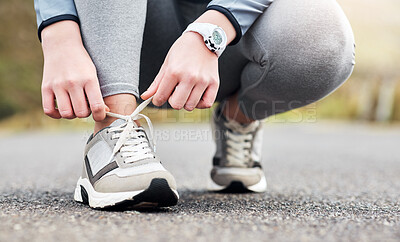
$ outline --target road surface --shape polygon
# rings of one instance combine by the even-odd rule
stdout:
[[[165,165],[176,177],[181,198],[179,204],[172,208],[141,212],[133,211],[114,212],[93,210],[72,200],[74,185],[81,171],[83,146],[90,132],[31,132],[0,136],[0,241],[188,241],[335,241],[339,240],[354,241],[400,241],[400,127],[379,127],[357,124],[323,123],[317,122],[304,124],[282,123],[266,124],[264,129],[263,164],[266,171],[269,189],[266,194],[219,194],[208,192],[209,174],[214,147],[211,138],[211,132],[206,124],[156,125],[157,149]]]

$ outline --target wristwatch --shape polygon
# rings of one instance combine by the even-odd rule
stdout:
[[[227,37],[223,29],[220,27],[216,25],[208,23],[191,23],[183,33],[183,34],[187,32],[195,32],[201,34],[203,37],[205,45],[206,45],[211,52],[215,53],[218,57],[222,54],[226,47],[227,43]]]

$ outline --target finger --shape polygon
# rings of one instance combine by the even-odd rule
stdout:
[[[90,109],[92,113],[93,119],[96,121],[100,121],[104,120],[106,116],[106,111],[105,113],[106,108],[100,89],[98,82],[96,77],[96,79],[97,80],[88,82],[85,87],[85,92],[89,103]]]
[[[68,94],[65,90],[62,89],[58,90],[56,88],[55,93],[55,94],[57,102],[58,111],[60,114],[62,118],[71,119],[75,118],[76,117],[73,111],[69,95]]]
[[[210,85],[206,90],[203,95],[201,99],[196,107],[200,109],[210,108],[213,104],[216,98],[218,89],[218,85]]]
[[[155,94],[159,86],[160,82],[164,75],[165,74],[164,69],[165,69],[163,64],[159,72],[154,80],[149,87],[141,96],[142,99],[145,100],[146,100]]]
[[[160,81],[159,87],[154,95],[153,102],[154,105],[159,106],[163,105],[168,99],[173,91],[178,82],[177,77],[177,75],[165,73],[163,78]]]
[[[184,107],[187,111],[192,111],[198,104],[201,99],[202,96],[206,89],[206,86],[204,85],[196,85],[193,89]]]
[[[186,82],[181,82],[176,86],[174,91],[168,100],[172,108],[179,110],[183,108],[193,88],[193,85],[191,85]]]
[[[61,118],[61,116],[59,112],[55,107],[55,97],[53,91],[49,89],[42,89],[42,102],[44,113],[48,116],[52,118],[59,119]]]
[[[78,87],[76,87],[69,91],[69,95],[71,99],[73,110],[75,115],[79,118],[84,118],[89,116],[90,114],[90,110],[89,110],[85,95],[83,90],[82,87],[76,86]]]

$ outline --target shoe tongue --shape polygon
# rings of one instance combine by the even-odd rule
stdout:
[[[124,120],[122,119],[118,119],[116,120],[112,123],[111,123],[109,127],[114,127],[122,125],[128,123]],[[145,133],[145,132],[142,126],[137,127],[142,129],[136,130],[134,131],[137,132],[141,133],[141,132]]]

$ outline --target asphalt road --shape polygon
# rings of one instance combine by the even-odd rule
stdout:
[[[265,125],[264,164],[269,185],[268,192],[264,194],[216,194],[207,191],[212,155],[214,148],[208,126],[200,124],[193,125],[167,126],[156,125],[158,141],[158,151],[165,165],[176,176],[181,197],[179,204],[172,208],[142,212],[132,211],[114,212],[93,210],[72,200],[74,185],[80,173],[83,147],[89,132],[33,133],[23,133],[0,136],[0,241],[146,241],[150,240],[165,241],[308,241],[400,241],[400,127],[378,127],[356,124],[317,123],[291,124],[286,123]]]

